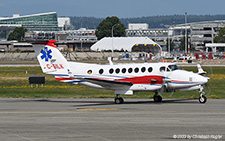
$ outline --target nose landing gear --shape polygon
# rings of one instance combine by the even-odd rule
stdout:
[[[206,103],[207,99],[207,98],[204,94],[206,93],[202,90],[204,89],[202,85],[200,88],[200,91],[199,92],[201,93],[199,98],[199,102],[203,104]]]

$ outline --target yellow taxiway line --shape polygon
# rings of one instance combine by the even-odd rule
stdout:
[[[119,108],[87,108],[85,109],[77,109],[74,111],[106,111],[115,110],[119,110]]]

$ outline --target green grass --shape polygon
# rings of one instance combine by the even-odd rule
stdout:
[[[107,90],[97,89],[80,85],[76,85],[68,83],[64,83],[56,81],[53,76],[47,75],[46,78],[46,83],[43,87],[39,86],[38,88],[34,84],[33,88],[29,85],[28,78],[30,74],[44,75],[42,72],[40,67],[0,67],[0,97],[12,97],[35,98],[114,98],[115,96],[113,91]],[[225,99],[225,67],[203,67],[204,70],[208,72],[207,76],[211,77],[207,85],[211,88],[211,93],[207,96],[210,98],[214,98],[216,99],[221,98]],[[199,96],[198,91],[181,92],[177,91],[172,94],[170,93],[163,93],[163,98],[198,98]],[[128,96],[123,96],[126,98],[152,98],[154,94],[153,92],[138,92],[138,95]],[[190,71],[197,72],[197,67],[183,67],[181,68]]]

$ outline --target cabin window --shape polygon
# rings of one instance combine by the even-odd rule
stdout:
[[[130,73],[132,73],[133,69],[131,68],[129,68],[128,71]]]
[[[145,67],[142,67],[141,70],[143,73],[147,70],[146,69]]]
[[[151,67],[150,68],[149,66],[148,71],[150,74],[153,70],[153,68]]]
[[[120,71],[120,69],[118,68],[114,71],[118,74]]]
[[[109,70],[110,75],[111,74],[115,71],[111,68],[110,70]]]
[[[165,71],[166,70],[165,66],[161,66],[163,67],[160,67],[160,72]]]
[[[104,70],[102,69],[100,69],[99,72],[99,74],[103,74]]]
[[[136,74],[137,73],[139,72],[139,68],[135,68],[134,70]]]
[[[123,68],[122,71],[122,73],[126,73],[126,68]]]

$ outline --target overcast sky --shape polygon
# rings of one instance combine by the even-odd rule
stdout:
[[[78,16],[95,17],[99,17],[104,18],[108,16],[117,16],[120,18],[138,17],[149,16],[167,15],[182,14],[186,12],[189,14],[203,15],[208,14],[212,15],[217,14],[225,14],[225,0],[0,0],[0,17],[8,16],[12,16],[13,14],[17,13],[21,15],[25,15],[41,13],[50,12],[57,12],[58,16]]]

